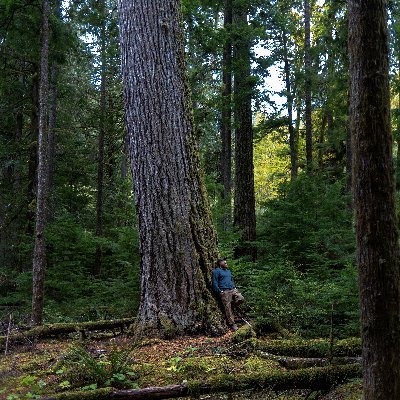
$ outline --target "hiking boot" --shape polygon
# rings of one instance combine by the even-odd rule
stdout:
[[[231,327],[231,328],[233,331],[237,331],[238,330],[238,326],[235,324],[234,323]]]

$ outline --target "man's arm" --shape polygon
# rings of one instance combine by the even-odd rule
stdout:
[[[218,284],[219,271],[216,269],[213,270],[212,278],[212,282],[213,288],[215,292],[220,293],[221,291]]]

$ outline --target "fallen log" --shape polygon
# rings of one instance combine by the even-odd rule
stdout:
[[[285,339],[269,341],[251,338],[245,341],[240,344],[249,351],[261,351],[272,354],[290,357],[300,357],[304,358],[311,357],[320,358],[361,356],[361,342],[359,338],[353,338],[338,340],[331,346],[330,339],[314,339],[310,340],[300,339]]]
[[[277,358],[278,363],[287,369],[298,369],[316,367],[321,367],[331,365],[338,365],[357,364],[355,363],[361,364],[361,357],[337,357],[332,359],[326,358],[308,358],[288,357],[283,358]]]
[[[83,334],[90,331],[101,331],[117,329],[123,330],[134,322],[136,318],[123,318],[125,319],[109,320],[103,320],[91,322],[73,323],[59,323],[55,324],[38,326],[25,331],[12,334],[8,336],[8,343],[24,342],[26,340],[45,338],[64,335],[77,332]],[[0,336],[0,347],[4,346],[7,340],[7,336]]]
[[[84,392],[70,392],[62,393],[49,397],[42,397],[41,400],[107,400],[111,399],[126,400],[158,400],[190,396],[194,397],[203,394],[227,392],[230,393],[243,391],[251,389],[262,390],[283,390],[300,389],[327,390],[344,382],[350,379],[361,377],[361,369],[359,365],[347,365],[343,366],[332,366],[283,372],[279,371],[266,373],[262,372],[250,375],[231,375],[225,374],[216,376],[212,378],[206,383],[195,381],[184,384],[138,389],[124,390],[114,391],[110,388]]]

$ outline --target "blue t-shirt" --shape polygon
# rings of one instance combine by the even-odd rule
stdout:
[[[224,269],[218,267],[218,268],[214,269],[212,279],[213,285],[213,289],[218,293],[225,289],[234,289],[235,287],[231,271],[228,269]]]

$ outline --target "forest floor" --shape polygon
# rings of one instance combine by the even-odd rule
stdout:
[[[72,390],[88,391],[102,387],[111,386],[117,389],[153,387],[184,383],[194,379],[207,382],[208,378],[221,374],[231,374],[235,375],[256,373],[264,371],[284,371],[283,367],[275,360],[252,354],[242,354],[232,340],[233,333],[229,332],[222,337],[212,338],[203,336],[178,338],[173,340],[149,339],[134,343],[131,337],[124,335],[115,337],[93,336],[83,340],[77,336],[64,339],[50,339],[12,346],[7,355],[0,355],[0,400],[32,399]],[[203,395],[201,399],[285,399],[356,400],[361,399],[361,388],[359,379],[335,388],[328,393],[304,391],[287,391],[277,393],[261,389],[227,395],[221,394]]]

